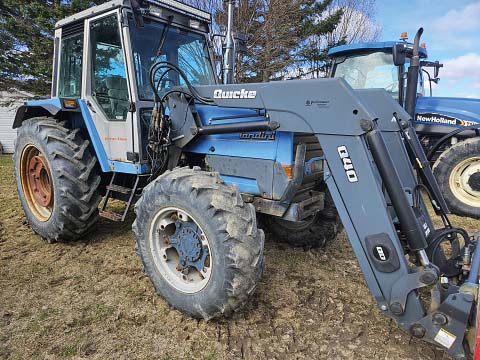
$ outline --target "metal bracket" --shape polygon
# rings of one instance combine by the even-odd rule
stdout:
[[[421,269],[418,271],[402,276],[392,287],[390,295],[390,309],[392,313],[397,316],[402,315],[405,310],[407,298],[411,291],[436,283],[438,279],[438,275],[436,271],[432,269]]]
[[[289,204],[293,198],[295,194],[301,185],[304,175],[304,169],[306,150],[306,144],[301,143],[297,145],[293,173],[293,179],[289,183],[285,191],[280,200],[280,203],[285,204]]]
[[[449,295],[445,301],[439,306],[437,310],[432,312],[417,322],[411,325],[411,331],[413,335],[436,345],[441,345],[454,359],[466,359],[465,348],[464,350],[463,342],[472,306],[474,302],[473,294],[459,293]]]

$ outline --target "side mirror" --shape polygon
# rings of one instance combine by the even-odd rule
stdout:
[[[395,44],[392,49],[393,57],[393,61],[395,66],[401,66],[405,64],[406,60],[406,50],[404,45],[402,44]]]
[[[440,67],[443,67],[443,64],[440,64],[438,60],[436,62],[435,60],[434,73],[434,77],[437,78],[438,78],[439,72]]]
[[[236,33],[234,37],[236,47],[236,51],[239,53],[244,54],[247,52],[247,38],[245,35],[245,34],[240,33]]]

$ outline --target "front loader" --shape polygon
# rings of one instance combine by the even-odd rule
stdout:
[[[18,192],[29,223],[38,234],[49,241],[75,240],[94,228],[98,214],[116,221],[124,220],[129,208],[135,203],[134,231],[137,251],[157,293],[190,317],[208,319],[229,315],[243,305],[254,292],[264,270],[264,233],[257,225],[257,214],[262,216],[275,235],[298,245],[321,246],[335,237],[343,224],[368,286],[381,312],[397,321],[399,326],[414,336],[437,345],[457,359],[467,358],[476,351],[478,286],[480,251],[476,251],[477,240],[448,221],[447,208],[410,121],[410,115],[383,90],[354,90],[341,78],[246,84],[219,84],[214,71],[209,30],[210,14],[173,0],[141,1],[114,0],[58,22],[56,31],[52,99],[29,101],[17,111],[14,126],[19,131],[14,163]],[[426,198],[444,224],[436,229],[427,210]],[[121,214],[110,209],[110,199],[122,200],[126,206]],[[229,66],[224,71],[231,78]]]

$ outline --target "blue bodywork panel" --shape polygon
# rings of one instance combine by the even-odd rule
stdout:
[[[57,98],[49,98],[51,99],[46,99],[32,100],[25,102],[25,105],[29,107],[42,107],[48,110],[52,113],[56,113],[62,109],[61,99]]]
[[[397,44],[406,44],[402,41],[386,41],[384,42],[369,42],[348,44],[339,46],[332,48],[328,51],[328,56],[332,56],[345,55],[350,52],[353,53],[359,53],[360,51],[377,50],[392,51],[392,47]],[[419,51],[421,57],[427,57],[427,50],[424,48],[420,48]],[[405,43],[409,45],[414,45],[409,43]]]
[[[90,140],[95,150],[98,161],[103,172],[116,172],[134,174],[145,174],[150,171],[149,166],[144,164],[138,164],[109,160],[106,153],[95,125],[87,106],[84,100],[77,100],[81,115],[77,112],[72,112],[72,117],[75,121],[75,126],[80,127],[85,127],[90,135]],[[21,125],[21,121],[33,117],[28,115],[28,109],[36,109],[41,108],[45,110],[53,116],[57,115],[62,109],[62,101],[58,98],[45,99],[28,101],[17,112],[13,127],[15,128]]]
[[[262,193],[261,192],[258,185],[257,180],[253,178],[248,178],[236,176],[224,175],[220,174],[223,180],[224,181],[229,184],[236,184],[240,192],[245,193],[258,195]]]
[[[433,125],[438,125],[454,127],[460,127],[473,125],[476,123],[480,123],[480,99],[441,97],[433,97],[421,96],[417,98],[415,123]],[[435,114],[442,115],[442,116],[435,117]],[[425,116],[422,114],[427,114],[431,116]]]
[[[184,149],[189,152],[203,154],[210,154],[230,156],[246,158],[257,158],[275,160],[282,164],[292,164],[293,160],[293,133],[272,131],[262,133],[254,132],[246,134],[235,133],[212,135],[207,135],[200,137]],[[235,116],[255,115],[257,111],[251,110],[228,108],[221,108],[214,106],[197,105],[196,107],[202,121],[202,125],[211,125],[251,121],[265,120],[265,117],[261,115],[253,117],[239,117],[235,118]],[[218,120],[214,119],[228,116],[229,118]],[[214,151],[211,150],[213,145]]]
[[[235,133],[211,135],[204,135],[195,140],[185,148],[186,152],[201,154],[209,154],[223,156],[256,159],[272,160],[281,164],[290,165],[293,163],[293,133],[277,131],[270,132]],[[222,108],[214,106],[195,105],[203,125],[213,125],[230,123],[235,122],[241,122],[265,120],[263,114],[254,110],[227,108]],[[241,192],[260,195],[261,193],[256,177],[255,169],[252,169],[252,178],[221,174],[225,182],[236,184]]]
[[[197,154],[207,154],[237,158],[270,160],[272,164],[276,162],[282,165],[293,165],[293,133],[277,131],[269,131],[266,132],[236,133],[200,136],[185,148],[186,152]],[[90,141],[95,151],[98,161],[103,172],[113,172],[133,174],[145,174],[150,172],[149,165],[109,160],[106,152],[87,104],[84,100],[78,100],[78,111],[69,113],[70,119],[75,127],[85,128],[89,135]],[[215,125],[236,122],[243,122],[265,120],[265,114],[261,111],[254,110],[216,107],[197,104],[196,108],[203,125]],[[232,174],[220,174],[226,183],[235,183],[241,192],[253,194],[263,194],[257,181],[255,169],[252,169],[252,177],[236,176]],[[29,101],[25,104],[23,113],[17,114],[21,119],[19,124],[27,117],[28,108],[42,108],[52,115],[56,115],[62,111],[62,101],[58,98],[38,100]],[[272,166],[272,174],[274,170]]]
[[[78,102],[84,121],[86,127],[88,131],[99,162],[103,172],[115,172],[133,174],[145,174],[149,172],[149,166],[144,164],[138,164],[109,160],[106,153],[103,145],[85,101],[83,100],[78,100]]]

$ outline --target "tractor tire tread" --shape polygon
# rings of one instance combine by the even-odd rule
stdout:
[[[456,197],[450,188],[450,174],[458,163],[471,157],[476,157],[480,156],[480,138],[476,137],[459,141],[454,145],[450,147],[446,150],[438,157],[433,166],[432,169],[445,200],[451,212],[458,215],[470,217],[476,219],[480,219],[480,198],[478,202],[478,206],[472,206],[462,201]]]
[[[324,203],[324,208],[316,214],[310,225],[303,228],[293,228],[288,226],[288,222],[272,216],[262,216],[263,223],[268,232],[272,234],[275,240],[286,243],[293,247],[314,248],[321,248],[326,246],[331,242],[335,240],[338,235],[344,229],[332,198],[327,190]]]
[[[101,180],[97,170],[97,160],[90,147],[90,142],[81,137],[79,129],[71,129],[67,127],[67,122],[49,117],[30,118],[23,122],[19,130],[19,137],[25,136],[31,139],[41,149],[50,165],[50,170],[54,179],[54,206],[52,214],[46,222],[40,224],[29,211],[28,206],[21,195],[22,205],[32,229],[50,242],[59,241],[69,241],[76,240],[90,229],[98,218],[98,205],[101,199],[98,189]],[[22,148],[15,152],[15,175],[19,174],[20,157]],[[23,190],[17,177],[17,188],[20,195]]]
[[[196,318],[202,318],[207,320],[221,316],[228,316],[243,306],[248,300],[255,290],[264,270],[263,250],[264,240],[264,234],[262,230],[257,230],[255,211],[252,205],[243,202],[236,186],[225,184],[217,173],[204,172],[198,167],[191,168],[183,167],[167,171],[154,181],[145,187],[143,194],[135,206],[136,218],[132,227],[137,239],[136,249],[140,256],[144,267],[158,294],[166,299],[173,307],[177,307],[190,316]],[[148,235],[150,218],[161,204],[167,203],[176,196],[188,196],[188,201],[203,213],[216,230],[215,236],[221,239],[222,245],[226,252],[224,269],[218,271],[225,271],[225,282],[223,288],[223,294],[219,294],[217,299],[210,299],[211,306],[203,307],[200,303],[193,307],[185,307],[177,306],[176,300],[169,296],[165,296],[163,289],[164,283],[161,281],[146,247]]]

